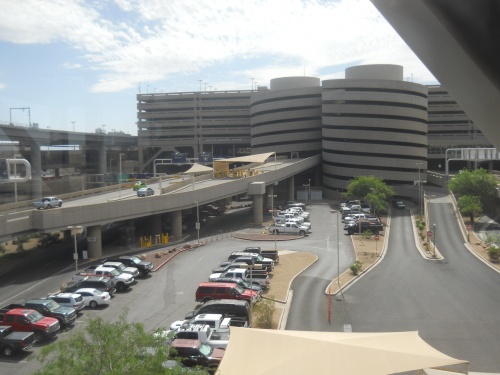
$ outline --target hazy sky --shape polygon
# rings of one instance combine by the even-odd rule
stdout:
[[[94,132],[98,128],[137,134],[136,93],[183,92],[205,90],[249,90],[258,85],[268,86],[271,78],[291,76],[315,76],[321,79],[344,78],[345,67],[378,63],[403,65],[405,79],[424,84],[436,84],[436,80],[368,0],[107,0],[0,0],[1,17],[0,24],[0,122],[29,123],[28,111],[17,108],[30,108],[31,123],[38,123],[41,128],[72,130],[74,125],[76,131]]]

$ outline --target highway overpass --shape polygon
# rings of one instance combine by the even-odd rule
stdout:
[[[262,222],[262,207],[265,195],[273,195],[273,189],[276,183],[284,182],[288,184],[288,200],[294,200],[294,176],[321,164],[321,154],[304,159],[285,159],[269,162],[253,169],[258,173],[249,177],[211,179],[212,175],[186,178],[183,183],[175,182],[163,190],[170,190],[165,194],[156,193],[152,196],[140,198],[129,189],[85,197],[64,202],[62,208],[43,210],[28,208],[17,211],[0,214],[0,238],[9,238],[26,232],[51,232],[65,230],[70,226],[82,226],[87,228],[88,248],[90,258],[98,258],[102,255],[101,240],[101,225],[144,217],[151,217],[152,233],[161,233],[161,213],[173,212],[173,237],[182,237],[182,210],[189,209],[203,204],[226,199],[241,194],[249,193],[250,187],[258,185],[265,186],[265,193],[254,195],[254,222]]]

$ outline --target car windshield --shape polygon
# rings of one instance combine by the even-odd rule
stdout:
[[[47,308],[51,311],[54,311],[61,307],[60,306],[57,302],[53,301],[52,301],[47,304]]]
[[[238,293],[242,294],[244,293],[244,289],[240,286],[237,285],[235,288],[235,289]]]
[[[37,311],[33,311],[33,312],[27,315],[28,320],[32,323],[35,323],[43,319],[43,315]]]
[[[120,274],[120,272],[118,270],[114,269],[111,271],[111,274],[114,276],[119,276]]]
[[[134,257],[130,259],[136,264],[138,264],[142,261],[139,259],[140,258]]]
[[[126,267],[122,264],[121,264],[117,266],[117,269],[120,270],[124,270]]]
[[[250,283],[247,281],[243,279],[239,279],[240,284],[244,286],[245,288],[249,288],[250,287]]]
[[[213,349],[208,345],[203,343],[200,347],[199,350],[203,355],[208,356],[211,354]]]

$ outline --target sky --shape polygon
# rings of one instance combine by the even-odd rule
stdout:
[[[437,84],[436,80],[377,10],[369,0],[72,0],[0,0],[2,15],[0,21],[0,122],[26,125],[36,123],[41,128],[88,132],[122,132],[137,136],[137,93],[146,93],[236,90],[249,90],[258,86],[270,86],[270,79],[291,76],[312,76],[322,79],[344,79],[346,67],[370,64],[394,64],[403,66],[405,80],[423,84]]]

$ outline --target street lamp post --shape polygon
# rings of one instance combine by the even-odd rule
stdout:
[[[423,213],[422,204],[422,198],[421,175],[421,166],[424,164],[422,163],[417,163],[418,167],[418,186],[419,204],[419,210],[421,215]]]
[[[337,266],[338,264],[337,271],[337,281],[339,289],[339,291],[342,297],[342,300],[344,300],[342,289],[340,282],[340,234],[341,216],[340,212],[337,212]]]
[[[272,215],[272,221],[274,225],[275,223],[275,214],[274,201],[274,197],[277,197],[277,195],[268,195],[268,197],[271,197]],[[277,234],[275,229],[274,234],[274,243],[275,251],[277,251],[277,240],[276,236]]]
[[[262,265],[260,264],[255,264],[253,265],[241,265],[238,267],[245,269],[249,269],[250,271],[250,285],[252,288],[253,284],[253,269],[257,269],[258,270],[262,269]],[[251,297],[249,311],[249,325],[251,328],[252,324],[252,320],[253,316],[252,317],[253,309],[253,289],[250,289]]]
[[[70,229],[72,234],[74,238],[74,252],[75,268],[76,273],[78,270],[78,261],[77,242],[77,235],[81,233],[83,231],[83,227],[81,226],[68,226],[68,229]]]
[[[122,178],[122,156],[125,154],[121,153],[119,155],[119,196],[121,199]]]
[[[436,225],[434,222],[433,227],[434,242],[433,247],[433,257],[436,258],[436,251],[435,253],[436,247],[436,237],[437,239],[436,232]]]
[[[199,202],[197,201],[193,202],[196,203],[197,217],[196,227],[197,233],[197,242],[199,245],[200,241],[200,230],[199,213]]]

